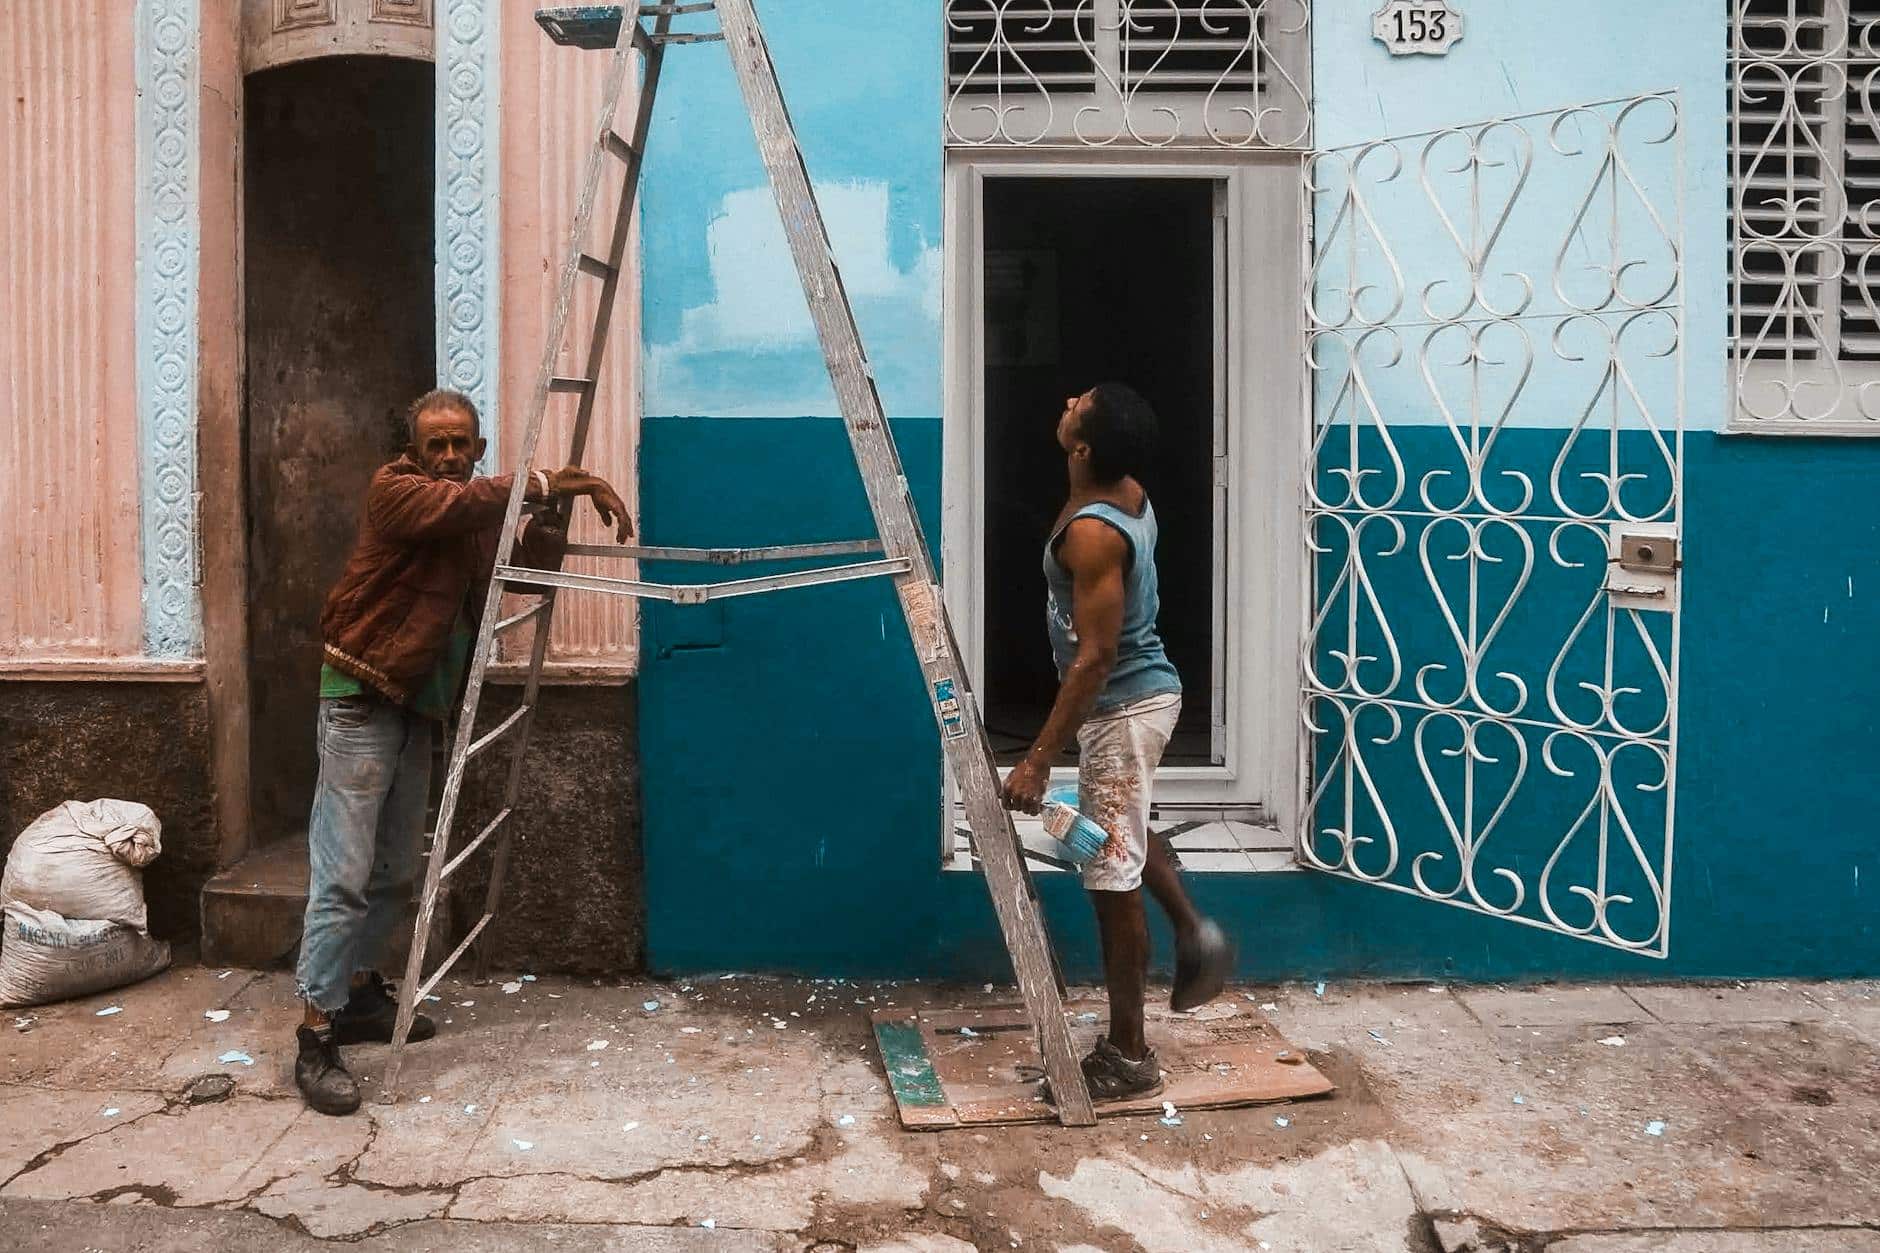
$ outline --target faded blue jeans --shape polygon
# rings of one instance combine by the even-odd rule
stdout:
[[[317,720],[319,771],[309,826],[310,883],[297,971],[299,995],[325,1013],[347,1004],[353,972],[375,968],[385,955],[388,938],[410,900],[425,825],[434,723],[395,705],[368,697],[321,698]]]

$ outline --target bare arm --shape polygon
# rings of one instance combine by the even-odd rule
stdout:
[[[1041,807],[1050,767],[1087,718],[1116,663],[1125,605],[1124,568],[1129,556],[1128,542],[1113,528],[1092,518],[1072,521],[1058,550],[1058,560],[1073,575],[1072,619],[1077,639],[1077,653],[1062,679],[1051,712],[1029,752],[1007,779],[1006,797],[1009,807],[1035,813]]]

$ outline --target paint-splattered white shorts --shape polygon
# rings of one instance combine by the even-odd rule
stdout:
[[[1147,856],[1153,776],[1176,725],[1182,704],[1180,693],[1158,694],[1089,719],[1080,730],[1079,811],[1103,828],[1110,837],[1102,850],[1083,870],[1083,885],[1091,891],[1131,891],[1140,887]]]

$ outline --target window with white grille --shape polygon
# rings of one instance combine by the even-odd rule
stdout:
[[[1058,147],[1293,148],[1306,145],[1310,134],[1309,47],[1310,0],[948,0],[946,6],[948,87],[947,144],[954,147]]]
[[[1735,392],[1731,428],[1744,431],[1880,434],[1880,0],[1732,0],[1731,155],[1731,327]]]

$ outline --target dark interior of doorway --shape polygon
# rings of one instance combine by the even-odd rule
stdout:
[[[320,666],[319,610],[351,547],[370,475],[406,444],[404,408],[435,381],[433,269],[433,68],[429,63],[382,57],[341,57],[315,60],[253,74],[244,85],[246,426],[254,838],[264,842],[305,829],[316,771],[314,727]]]
[[[1044,629],[1043,549],[1065,496],[1065,465],[1053,433],[1066,398],[1103,381],[1124,381],[1148,398],[1160,418],[1160,456],[1141,476],[1158,517],[1162,636],[1187,690],[1181,720],[1163,762],[1173,765],[1210,764],[1212,656],[1216,646],[1213,604],[1214,182],[1168,178],[993,178],[985,183],[985,641],[987,722],[1002,763],[1016,761],[1041,728],[1056,693],[1056,678]]]

